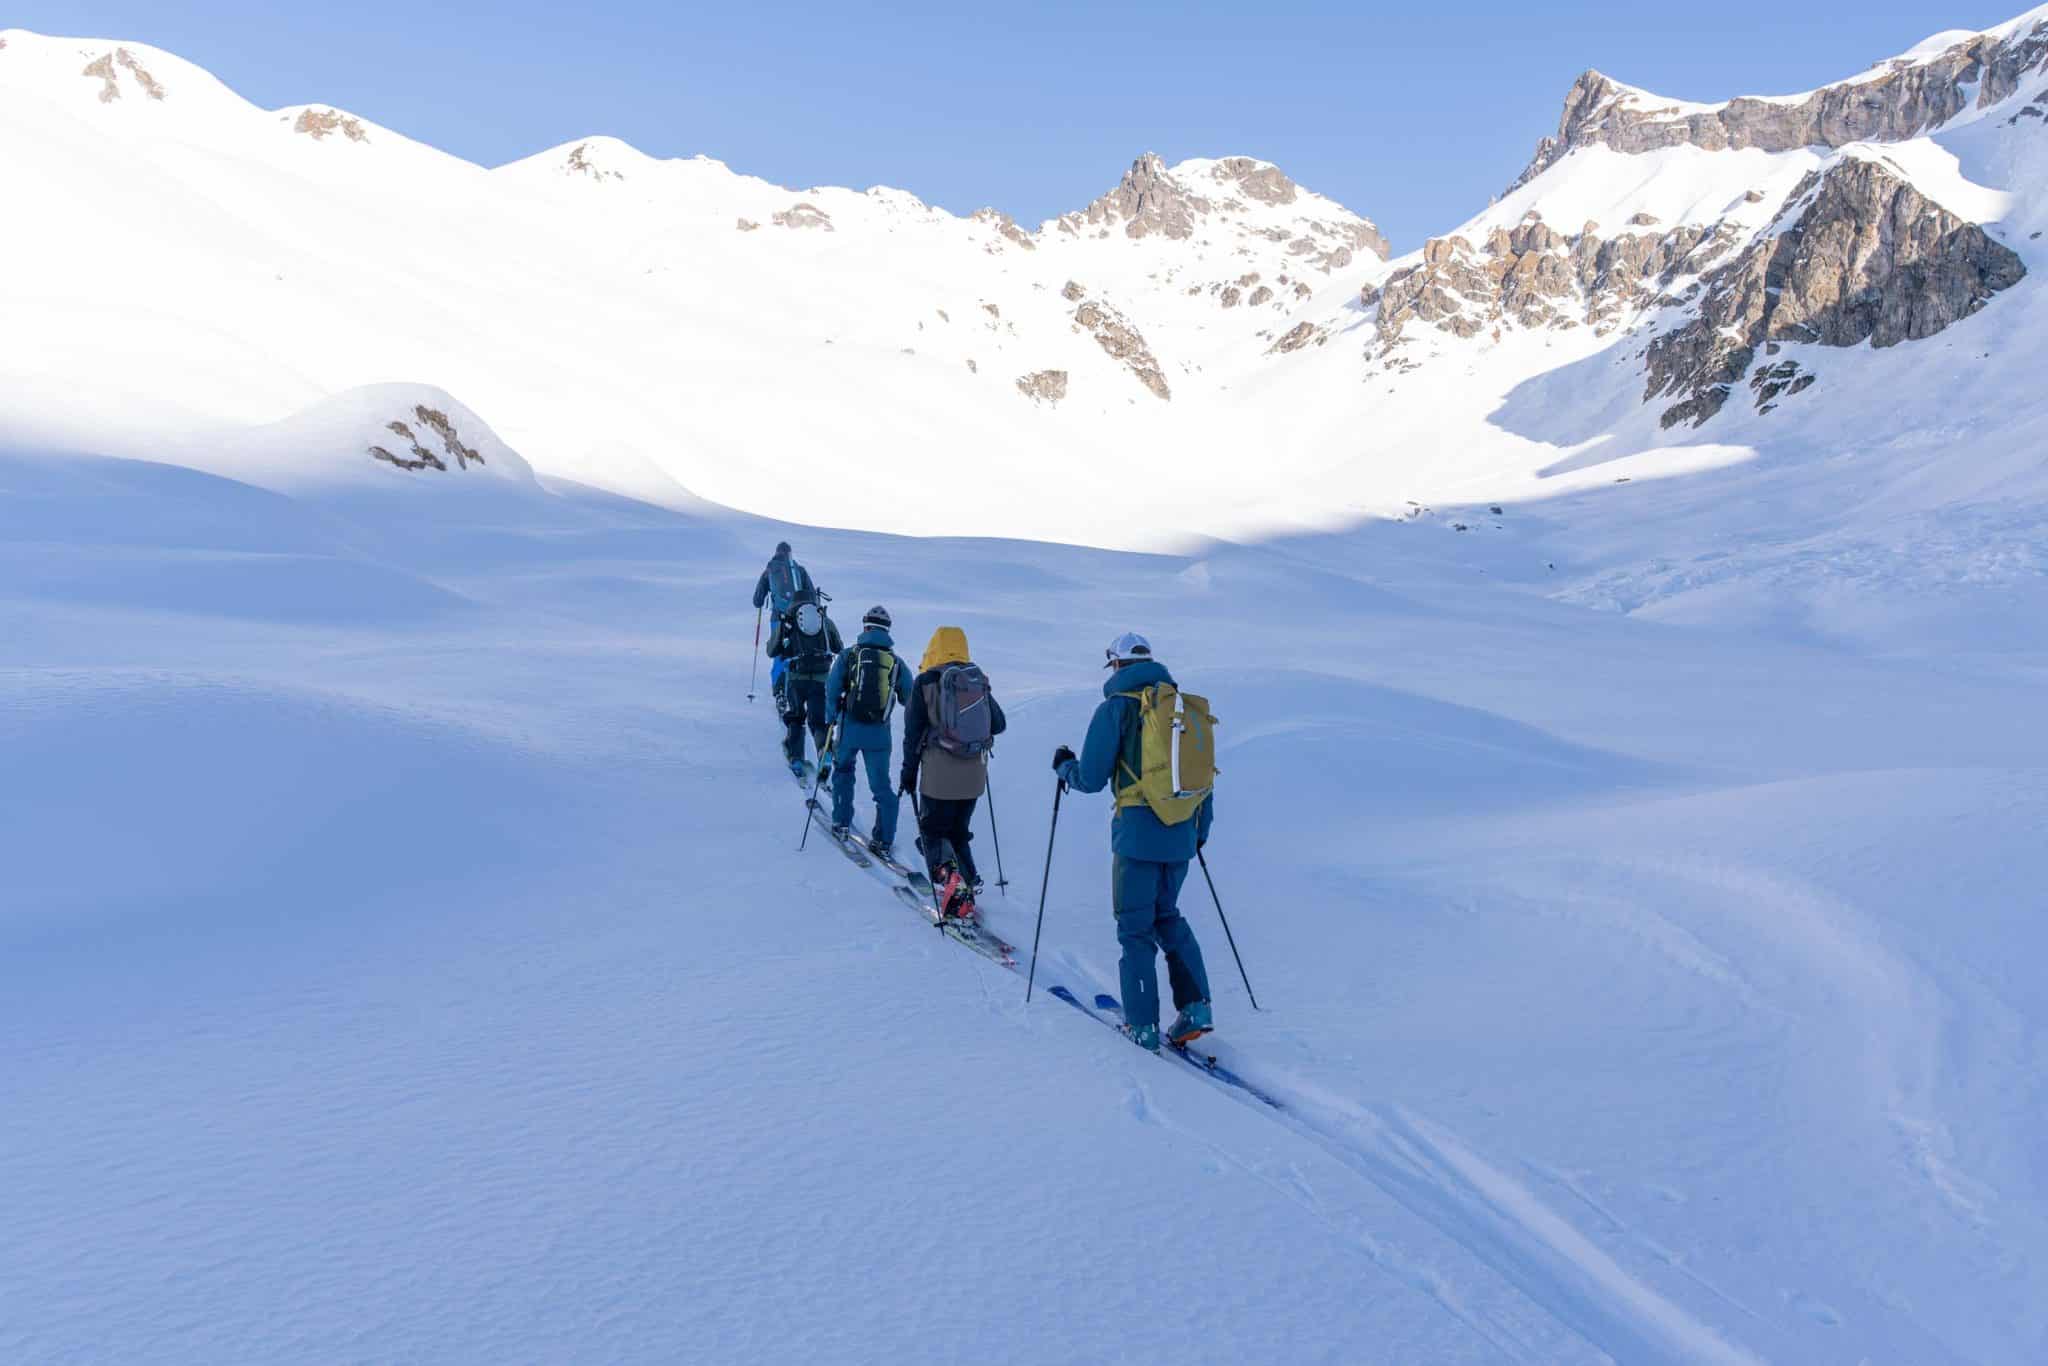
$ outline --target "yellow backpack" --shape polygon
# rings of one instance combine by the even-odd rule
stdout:
[[[1164,825],[1179,825],[1194,816],[1213,790],[1215,775],[1213,727],[1217,724],[1205,698],[1179,691],[1173,684],[1163,683],[1120,695],[1138,701],[1139,719],[1134,742],[1118,760],[1117,809],[1146,805]]]

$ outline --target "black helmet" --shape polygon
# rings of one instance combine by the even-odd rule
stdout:
[[[870,608],[864,615],[862,620],[864,626],[870,626],[879,627],[886,630],[892,626],[892,619],[886,608],[879,604]]]
[[[774,552],[778,556],[784,556],[792,553],[792,548],[786,540],[778,542]]]

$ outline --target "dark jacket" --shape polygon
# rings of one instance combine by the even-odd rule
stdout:
[[[814,671],[798,670],[793,659],[789,667],[793,676],[821,681],[828,676],[832,664],[844,648],[842,638],[837,625],[826,614],[825,619],[825,637],[830,654],[822,666]],[[793,655],[796,637],[794,627],[788,616],[777,617],[765,649],[766,655],[772,659]]]
[[[1139,713],[1138,700],[1118,695],[1174,680],[1162,664],[1148,659],[1117,670],[1103,685],[1105,699],[1094,712],[1080,757],[1063,765],[1058,774],[1074,791],[1097,793],[1116,778],[1118,761],[1133,747]],[[1201,806],[1194,819],[1169,827],[1144,805],[1112,809],[1112,850],[1127,858],[1166,863],[1192,861],[1200,844],[1207,841],[1213,821],[1213,793]]]
[[[905,710],[904,757],[899,783],[901,790],[919,786],[924,796],[949,800],[977,798],[985,793],[987,756],[971,759],[951,754],[931,743],[938,723],[939,681],[949,663],[923,671],[912,682],[911,698]],[[1006,728],[1006,718],[991,689],[989,695],[991,736],[1000,735]]]

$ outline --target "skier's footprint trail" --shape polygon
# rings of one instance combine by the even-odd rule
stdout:
[[[1506,1173],[1486,1162],[1449,1132],[1398,1106],[1365,1106],[1318,1088],[1264,1084],[1288,1102],[1284,1115],[1245,1099],[1247,1106],[1315,1142],[1351,1170],[1451,1238],[1589,1344],[1620,1362],[1760,1366],[1762,1358],[1730,1341],[1618,1265],[1611,1256]],[[1519,1345],[1512,1350],[1490,1332],[1487,1338],[1519,1359],[1529,1359]],[[1453,1309],[1470,1326],[1485,1331],[1471,1313]]]

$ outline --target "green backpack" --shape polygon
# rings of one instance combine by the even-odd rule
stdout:
[[[1213,790],[1216,773],[1213,729],[1217,722],[1203,697],[1183,692],[1167,682],[1119,695],[1138,702],[1138,724],[1131,744],[1120,759],[1116,797],[1117,809],[1146,805],[1164,825],[1179,825],[1194,816]]]

